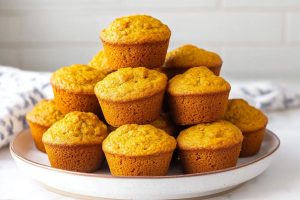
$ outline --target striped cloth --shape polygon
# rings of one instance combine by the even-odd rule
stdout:
[[[49,73],[40,73],[23,71],[18,69],[0,66],[0,148],[8,144],[14,135],[18,133],[24,129],[28,127],[25,118],[26,113],[30,111],[36,103],[42,99],[51,97],[51,89],[49,81],[50,75]]]

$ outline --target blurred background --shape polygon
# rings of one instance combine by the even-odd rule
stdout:
[[[156,17],[168,25],[172,31],[170,49],[186,43],[192,43],[206,49],[218,52],[222,57],[224,62],[222,74],[227,77],[249,79],[258,79],[262,78],[275,79],[297,79],[300,75],[299,59],[300,55],[300,0],[156,0],[141,0],[137,1],[127,0],[0,0],[0,64],[12,66],[27,70],[52,71],[62,66],[78,63],[87,63],[102,46],[99,40],[99,32],[111,22],[114,18],[130,14],[144,13]]]

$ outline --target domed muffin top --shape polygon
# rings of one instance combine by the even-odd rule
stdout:
[[[95,87],[95,93],[98,98],[106,100],[115,101],[122,101],[133,100],[154,95],[165,90],[167,83],[167,79],[166,75],[155,70],[151,70],[143,67],[139,67],[135,68],[122,68],[108,75],[102,80],[97,83]]]
[[[111,72],[114,71],[108,66],[107,62],[107,59],[103,50],[102,50],[98,52],[92,59],[88,64],[90,66],[96,68],[96,69],[101,71],[102,72],[106,75]]]
[[[168,86],[168,91],[169,93],[174,95],[179,94],[186,94],[186,95],[198,93],[213,93],[224,92],[230,90],[230,84],[221,77],[217,76],[206,67],[195,67],[190,69],[185,72],[185,73],[177,75],[170,80]]]
[[[231,123],[226,121],[221,120],[211,123],[199,124],[186,129],[180,132],[179,136],[177,138],[178,145],[180,149],[214,149],[232,147],[230,146],[236,145],[242,142],[243,138],[242,133],[239,128],[235,126]]]
[[[164,24],[159,20],[150,16],[144,15],[131,15],[115,19],[107,28],[102,31],[100,35],[101,39],[105,42],[121,44],[129,44],[127,43],[135,44],[151,42],[156,42],[169,40],[171,32],[167,25]]]
[[[207,51],[198,47],[193,45],[188,44],[182,46],[167,53],[165,64],[165,67],[170,68],[188,68],[201,66],[205,66],[209,68],[214,67],[221,67],[222,65],[222,61],[221,57],[217,54],[213,52]]]
[[[226,112],[224,116],[225,120],[229,121],[238,127],[244,132],[249,132],[258,130],[264,128],[267,124],[268,120],[267,118],[261,111],[250,105],[245,100],[241,99],[231,99],[228,104]]]
[[[34,106],[34,107],[30,112],[26,114],[26,118],[27,120],[40,125],[48,127],[49,126],[50,126],[57,121],[63,118],[64,115],[58,110],[55,104],[54,100],[48,100],[44,99],[42,100]]]
[[[65,90],[69,90],[75,93],[80,93],[93,94],[94,92],[94,85],[105,77],[105,74],[99,70],[87,65],[78,64],[74,64],[74,65],[63,67],[54,72],[51,77],[51,84],[60,89]]]
[[[64,118],[58,121],[51,126],[44,134],[42,139],[43,143],[51,144],[64,145],[76,145],[97,144],[101,144],[107,135],[107,128],[105,124],[101,121],[98,118],[95,114],[76,111],[66,114]]]
[[[108,137],[104,140],[103,145],[103,152],[107,153],[130,156],[143,156],[148,155],[159,154],[168,152],[173,151],[176,147],[176,140],[161,129],[158,129],[151,125],[147,125],[127,124],[129,125],[124,125],[118,128],[114,131],[110,133]]]

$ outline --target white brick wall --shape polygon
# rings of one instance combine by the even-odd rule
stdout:
[[[44,0],[0,0],[0,64],[11,65],[25,69],[40,70],[53,70],[61,66],[77,63],[87,63],[92,56],[101,48],[98,37],[100,30],[116,17],[134,13],[145,13],[155,16],[170,26],[172,34],[170,49],[185,43],[193,43],[205,48],[219,52],[223,58],[224,62],[223,74],[227,76],[252,77],[299,77],[300,71],[298,59],[300,55],[300,0],[158,0]]]
[[[300,12],[292,12],[287,15],[287,36],[288,42],[294,43],[297,42],[299,43],[300,41]]]

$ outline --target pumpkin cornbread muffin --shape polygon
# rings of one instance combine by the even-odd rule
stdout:
[[[160,113],[164,94],[167,83],[167,79],[166,75],[155,70],[152,70],[142,67],[136,68],[122,68],[108,75],[102,80],[95,85],[95,93],[98,98],[100,105],[107,123],[114,127],[118,127],[125,124],[130,124],[134,123],[139,124],[143,124],[151,122],[157,119]]]
[[[168,86],[167,93],[168,91],[168,97],[171,114],[175,123],[181,125],[191,125],[201,123],[212,122],[222,118],[225,113],[228,101],[228,98],[230,90],[230,84],[221,77],[217,76],[206,67],[195,67],[188,70],[183,74],[177,75],[170,80]]]
[[[212,71],[215,75],[219,75],[220,73],[221,67],[223,62],[222,61],[221,57],[217,54],[213,52],[207,51],[198,47],[193,45],[187,44],[167,53],[165,64],[162,70],[166,72],[167,73],[169,78],[170,78],[178,74],[184,73],[187,69],[194,67],[205,66]]]
[[[171,34],[171,32],[167,25],[164,24],[159,20],[147,15],[132,15],[115,19],[106,29],[102,30],[100,37],[101,38],[107,59],[108,65],[113,69],[117,69],[125,67],[135,67],[144,66],[150,68],[155,68],[160,67],[163,65],[167,51]]]
[[[88,65],[97,69],[104,73],[106,75],[110,73],[114,70],[109,67],[107,63],[107,59],[105,55],[103,50],[102,50],[98,52],[92,59],[89,63]]]
[[[63,114],[58,110],[55,104],[54,100],[48,100],[44,99],[35,105],[35,106],[30,112],[26,114],[26,119],[31,130],[31,132],[35,145],[39,151],[45,152],[45,148],[43,143],[42,142],[42,137],[45,131],[54,123],[59,120],[63,118]]]
[[[169,115],[166,113],[161,113],[159,117],[159,118],[152,122],[150,124],[157,128],[158,128],[163,130],[170,135],[175,135],[176,129],[175,125],[174,125],[170,119]]]
[[[42,139],[52,167],[73,171],[86,172],[93,172],[99,168],[103,157],[102,142],[108,134],[106,125],[101,121],[98,118],[95,114],[76,111],[66,114],[64,118],[52,125],[44,134]]]
[[[267,117],[261,111],[250,105],[243,99],[230,99],[228,105],[227,110],[224,116],[225,120],[229,121],[235,125],[243,132],[244,138],[240,155],[242,157],[255,155],[259,150],[261,146],[264,136],[266,128],[268,121]]]
[[[155,127],[163,130],[170,135],[174,136],[175,132],[176,134],[177,129],[176,125],[172,123],[168,114],[166,113],[161,113],[159,117],[154,121],[149,124]],[[117,129],[117,128],[112,126],[108,126],[109,133],[110,132],[111,132]]]
[[[220,120],[212,123],[200,124],[191,127],[180,132],[179,136],[177,137],[178,149],[179,147],[180,160],[182,164],[185,173],[197,173],[218,170],[227,168],[235,166],[237,162],[241,148],[243,139],[243,136],[240,130],[235,126],[229,122]]]
[[[112,175],[117,176],[159,176],[166,175],[169,167],[173,152],[176,147],[176,140],[161,129],[158,129],[151,125],[147,125],[127,124],[129,125],[124,125],[111,132],[107,138],[103,141],[103,149]]]
[[[102,80],[105,76],[105,74],[99,70],[87,65],[75,64],[70,66],[64,67],[58,70],[53,73],[51,79],[51,83],[53,90],[55,98],[55,102],[59,110],[64,114],[73,111],[92,112],[100,116],[101,112],[99,104],[96,97],[94,93],[94,87],[98,81]]]

